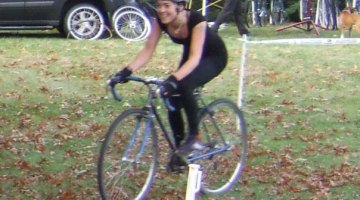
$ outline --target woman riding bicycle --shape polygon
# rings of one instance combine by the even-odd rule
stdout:
[[[120,82],[126,82],[125,79],[147,63],[150,59],[155,50],[163,31],[168,35],[174,43],[183,44],[183,54],[178,69],[165,80],[160,90],[160,94],[165,98],[169,98],[170,102],[175,108],[175,110],[169,110],[168,115],[169,121],[174,135],[176,146],[181,154],[187,154],[196,149],[201,149],[203,146],[199,138],[198,125],[198,105],[193,93],[194,89],[205,84],[218,75],[225,68],[227,61],[227,52],[223,41],[216,33],[210,30],[204,17],[199,13],[185,8],[188,0],[156,0],[156,18],[152,22],[152,27],[150,35],[146,42],[144,47],[137,55],[133,61],[115,75]],[[186,114],[189,130],[185,142],[181,143],[185,137],[184,123],[181,114],[181,108],[184,108]],[[171,97],[175,93],[181,94],[177,97]]]

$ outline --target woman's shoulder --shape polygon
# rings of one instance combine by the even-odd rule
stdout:
[[[199,23],[205,21],[206,21],[205,17],[200,13],[194,10],[190,10],[188,11],[189,13],[189,23],[194,26]]]
[[[205,18],[200,12],[190,9],[188,11],[191,19],[192,18],[196,18],[197,20],[197,18],[205,20]]]

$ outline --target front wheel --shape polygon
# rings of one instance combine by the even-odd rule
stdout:
[[[217,154],[205,159],[201,159],[196,162],[201,166],[203,172],[202,179],[202,190],[204,193],[217,194],[221,194],[229,190],[238,180],[244,169],[247,157],[248,147],[246,127],[243,114],[236,104],[229,100],[225,99],[218,99],[213,102],[204,108],[200,115],[199,131],[203,141],[209,144],[212,144],[211,148],[215,151],[222,151],[222,153]]]
[[[99,9],[95,6],[91,4],[77,4],[68,11],[64,19],[64,30],[67,35],[79,40],[85,39],[92,40],[100,38],[104,32],[105,28],[105,19],[103,15]]]
[[[101,147],[100,155],[98,163],[98,171],[97,175],[99,188],[102,199],[144,199],[149,191],[151,185],[153,181],[157,164],[158,151],[157,144],[157,139],[152,120],[148,118],[143,110],[133,109],[123,112],[113,123],[107,133],[104,141]]]

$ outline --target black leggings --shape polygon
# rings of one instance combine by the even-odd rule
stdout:
[[[169,122],[175,137],[176,145],[178,146],[181,140],[185,138],[184,126],[184,122],[181,113],[181,108],[184,108],[187,119],[189,131],[189,135],[198,135],[198,111],[199,109],[197,101],[193,94],[195,88],[197,88],[203,85],[211,80],[218,75],[224,68],[226,64],[226,60],[223,62],[219,61],[217,56],[202,59],[197,67],[187,76],[183,79],[179,81],[178,89],[179,97],[170,97],[170,103],[175,107],[175,111],[169,111],[168,114]]]

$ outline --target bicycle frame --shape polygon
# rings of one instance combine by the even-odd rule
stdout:
[[[175,152],[176,148],[174,143],[172,142],[170,138],[171,138],[170,134],[168,130],[163,123],[161,118],[158,112],[157,113],[156,105],[152,99],[154,99],[150,91],[149,93],[148,100],[148,104],[144,108],[149,112],[149,116],[150,116],[148,120],[152,121],[151,116],[155,116],[155,118],[160,127],[161,131],[163,132],[163,136],[164,136],[173,152]],[[232,148],[228,145],[226,145],[221,148],[217,148],[213,150],[203,154],[199,154],[199,155],[193,157],[189,157],[187,160],[188,163],[191,163],[197,160],[208,158],[217,154],[219,154],[225,151],[227,151]],[[200,94],[196,94],[198,99],[204,107],[204,112],[211,112],[206,108],[205,104],[206,105]],[[217,128],[218,132],[221,130],[217,127],[216,122],[213,118],[212,123],[216,125],[216,130]],[[225,143],[225,141],[223,137],[222,138],[222,142]],[[150,105],[150,110],[148,110],[149,108]]]
[[[157,91],[159,86],[163,82],[159,80],[146,80],[133,76],[128,78],[128,80],[133,81],[140,82],[147,86],[148,91],[147,98],[146,102],[142,109],[146,112],[146,121],[147,119],[146,126],[147,134],[144,135],[143,142],[141,146],[140,150],[135,161],[138,160],[143,152],[145,146],[145,142],[148,138],[150,134],[149,134],[151,130],[147,130],[153,127],[154,121],[159,125],[162,132],[172,151],[175,152],[176,148],[174,143],[172,139],[173,138],[169,131],[164,124],[160,115],[157,110],[158,105],[157,101],[160,97]],[[190,163],[197,160],[207,158],[231,149],[231,146],[226,145],[221,148],[216,148],[210,151],[187,159],[187,162]],[[209,112],[211,117],[211,111],[207,109],[205,101],[202,99],[200,90],[196,90],[194,93],[196,96],[203,109],[202,112]],[[120,100],[122,99],[116,92],[114,88],[112,88],[112,92],[115,99]],[[164,103],[167,108],[170,109],[171,105],[165,99]],[[220,129],[218,128],[214,119],[211,119],[213,124],[215,124],[217,130],[220,132]],[[126,152],[131,148],[132,146],[132,141],[127,148]],[[222,136],[222,141],[225,145],[225,140]],[[137,137],[134,132],[132,138]],[[127,153],[126,153],[123,159],[126,159]]]

